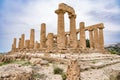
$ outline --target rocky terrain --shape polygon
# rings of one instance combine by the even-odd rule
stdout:
[[[84,54],[85,53],[77,54],[78,53],[74,54],[55,54],[51,53],[47,54],[41,53],[33,53],[35,54],[29,53],[24,53],[22,54],[16,53],[12,55],[2,55],[0,58],[0,80],[66,80],[67,74],[66,76],[68,65],[72,59],[77,59],[78,63],[80,66],[80,76],[81,80],[120,80],[120,56],[113,54],[92,53],[88,53]],[[57,70],[57,71],[55,70],[56,68]]]

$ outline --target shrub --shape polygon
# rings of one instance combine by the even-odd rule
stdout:
[[[67,77],[65,73],[62,73],[61,76],[63,80],[66,80]]]
[[[46,79],[44,78],[48,77],[44,74],[35,73],[34,75],[33,73],[33,78],[36,80],[40,79],[41,80],[41,79],[44,80]]]
[[[90,48],[90,43],[89,39],[86,39],[86,47]]]
[[[67,76],[66,75],[63,71],[64,70],[58,67],[55,67],[54,70],[54,74],[60,74],[62,78],[62,80],[66,80]]]
[[[57,67],[55,68],[54,69],[54,74],[62,74],[63,73],[63,69]]]

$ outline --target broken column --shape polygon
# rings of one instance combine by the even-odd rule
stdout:
[[[43,23],[41,25],[40,38],[40,48],[43,49],[41,48],[46,48],[46,25],[47,24]]]
[[[101,49],[104,49],[104,41],[103,28],[105,27],[101,26],[99,29],[99,46],[100,44],[99,48]]]
[[[53,33],[48,33],[47,38],[46,44],[47,46],[47,50],[48,52],[52,50],[53,48],[53,41],[54,43],[53,36],[54,36]]]
[[[99,49],[99,44],[98,39],[99,41],[98,37],[99,38],[98,32],[98,28],[95,27],[94,30],[94,45],[95,49]]]
[[[30,49],[33,49],[34,48],[34,44],[35,34],[34,29],[31,29],[30,36]]]
[[[25,48],[28,49],[29,49],[30,44],[30,40],[25,40]]]
[[[65,36],[64,23],[64,13],[66,12],[60,9],[56,10],[55,12],[58,16],[58,24],[57,37],[57,47],[60,49],[65,49],[66,48],[65,43]]]
[[[16,39],[15,37],[12,45],[12,51],[16,51]]]
[[[69,13],[70,25],[70,47],[73,48],[77,48],[77,40],[76,27],[76,19],[75,21],[76,15],[70,14]]]
[[[80,22],[80,46],[79,44],[80,48],[85,49],[86,47],[86,43],[85,30],[85,26],[84,22]]]
[[[21,37],[21,47],[23,50],[24,47],[25,35],[26,34],[22,34]]]
[[[91,28],[89,31],[90,43],[90,48],[93,49],[94,47],[93,34],[93,30]]]
[[[36,41],[35,46],[35,50],[38,50],[39,49],[39,45],[38,41]]]
[[[80,80],[80,66],[77,60],[71,60],[69,66],[68,64],[67,73],[67,79],[65,80]]]
[[[21,38],[19,38],[18,47],[18,49],[21,49]]]

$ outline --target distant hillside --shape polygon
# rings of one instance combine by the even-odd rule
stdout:
[[[112,44],[105,46],[105,49],[109,50],[112,54],[116,54],[120,55],[120,43],[115,43],[117,44]]]

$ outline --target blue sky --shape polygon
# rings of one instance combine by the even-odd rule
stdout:
[[[36,34],[35,40],[39,41],[40,34],[39,36],[40,24],[42,23],[46,23],[47,27],[47,33],[50,32],[56,33],[57,31],[57,15],[53,12],[58,8],[58,4],[61,3],[65,3],[71,6],[75,9],[77,15],[76,22],[76,27],[79,28],[79,22],[80,22],[84,21],[86,26],[92,25],[98,23],[104,23],[105,28],[104,29],[105,44],[120,42],[120,0],[108,0],[110,1],[104,0],[0,0],[0,52],[6,52],[10,50],[11,49],[11,45],[13,41],[13,38],[16,37],[18,43],[18,38],[24,33],[26,37],[24,38],[29,39],[29,33],[31,28],[34,28],[35,30],[35,36]],[[69,15],[65,14],[65,30],[68,31],[69,29],[69,21],[68,16]]]

